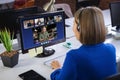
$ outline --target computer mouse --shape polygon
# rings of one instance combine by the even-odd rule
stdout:
[[[51,55],[55,53],[55,50],[50,48],[51,49],[45,49],[44,54],[47,55]]]

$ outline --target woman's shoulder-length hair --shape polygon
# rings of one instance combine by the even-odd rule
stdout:
[[[104,20],[102,12],[99,8],[95,7],[85,7],[87,8],[82,8],[78,10],[75,14],[75,21],[78,25],[79,27],[80,25],[80,31],[79,29],[80,35],[80,39],[79,39],[82,44],[86,44],[88,45],[101,43],[105,41],[106,30],[105,27]]]

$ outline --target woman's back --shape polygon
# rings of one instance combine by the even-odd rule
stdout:
[[[76,39],[82,44],[84,44],[78,49],[72,50],[68,52],[64,63],[62,69],[59,69],[53,72],[51,76],[51,80],[104,80],[106,77],[116,73],[116,51],[114,47],[110,44],[104,44],[106,32],[103,16],[102,12],[99,8],[95,7],[85,7],[87,8],[82,8],[78,10],[75,14],[74,24],[73,26],[73,30],[75,34]],[[54,62],[53,61],[52,66],[57,69],[59,66],[58,62]]]
[[[71,52],[74,52],[70,54],[74,54],[72,56],[75,60],[77,66],[76,67],[78,68],[76,68],[79,79],[76,80],[97,80],[101,79],[100,80],[106,77],[115,73],[116,73],[116,68],[115,49],[112,45],[108,44],[106,44],[100,43],[102,44],[98,44],[93,46],[86,46],[84,45],[82,46],[78,49],[74,51]]]
[[[72,50],[69,52],[68,52],[64,63],[62,69],[59,69],[54,72],[53,72],[51,76],[52,80],[104,80],[105,77],[106,79],[106,77],[116,73],[117,72],[116,70],[116,66],[115,49],[111,44],[107,44],[101,43],[100,44],[92,45],[93,46],[88,46],[84,45],[77,49],[73,50]]]

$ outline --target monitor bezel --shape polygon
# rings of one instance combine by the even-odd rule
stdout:
[[[67,41],[66,40],[66,34],[65,30],[66,32],[65,27],[65,14],[63,10],[59,11],[50,12],[40,13],[34,14],[23,16],[19,16],[18,21],[19,19],[19,25],[21,26],[20,22],[21,24],[21,20],[22,20],[27,17],[28,18],[32,18],[34,16],[39,17],[37,16],[41,16],[44,15],[42,16],[47,15],[49,14],[49,15],[53,14],[51,15],[59,13],[61,14],[63,18],[64,32],[64,38],[53,42],[48,44],[42,45],[40,45],[44,47],[43,48],[54,45],[59,43]],[[21,49],[23,54],[28,53],[28,50],[31,49],[36,48],[41,46],[39,46],[35,47],[37,46],[35,46],[28,49],[24,49],[24,47],[23,43],[24,45],[23,40],[21,27],[19,27],[20,31],[20,37],[21,41],[20,39],[21,45]]]
[[[109,5],[110,10],[111,20],[112,27],[119,26],[120,26],[120,24],[118,25],[117,26],[115,22],[114,24],[113,16],[113,12],[111,8],[112,5],[115,4],[120,4],[120,0],[118,3],[118,1],[116,2],[111,2]]]

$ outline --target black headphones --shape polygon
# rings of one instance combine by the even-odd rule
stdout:
[[[80,31],[80,19],[79,20],[78,18],[77,26],[77,30]],[[79,19],[80,17],[82,12],[79,14]]]
[[[78,18],[77,30],[80,31],[80,21]],[[83,11],[83,9],[82,7],[80,14],[79,13],[79,19],[81,15]]]
[[[80,31],[80,23],[78,23],[77,26],[77,30]]]

